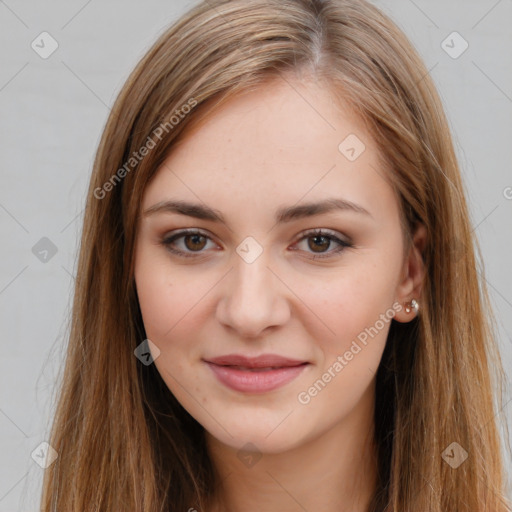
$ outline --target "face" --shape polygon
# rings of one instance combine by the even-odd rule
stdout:
[[[177,144],[145,190],[136,245],[135,281],[147,337],[160,351],[154,362],[163,380],[185,409],[218,441],[237,449],[251,442],[263,452],[274,453],[296,447],[350,420],[363,405],[370,409],[376,373],[392,319],[406,321],[401,301],[411,299],[412,281],[407,276],[397,198],[379,166],[376,146],[361,121],[346,108],[336,107],[326,88],[313,81],[274,82],[230,100]],[[332,208],[304,207],[330,200]],[[233,355],[248,359],[225,358]]]

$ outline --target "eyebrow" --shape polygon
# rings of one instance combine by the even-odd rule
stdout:
[[[331,212],[336,210],[353,212],[365,215],[373,218],[372,214],[362,206],[347,200],[339,198],[330,198],[325,200],[286,207],[282,207],[277,210],[275,217],[276,223],[280,224],[289,222],[295,220]],[[206,205],[179,200],[167,200],[155,204],[144,211],[142,215],[147,216],[157,213],[165,212],[170,213],[175,213],[204,220],[219,222],[226,224],[224,217],[221,212]]]

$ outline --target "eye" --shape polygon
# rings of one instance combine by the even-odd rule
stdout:
[[[210,237],[200,231],[192,229],[184,230],[164,239],[162,243],[169,251],[180,256],[187,257],[192,257],[197,256],[192,253],[200,253],[205,246],[207,240],[210,240]],[[174,242],[180,239],[182,239],[186,250],[173,248]]]
[[[305,232],[299,242],[308,241],[307,248],[312,250],[315,255],[311,259],[319,259],[332,257],[341,252],[346,248],[350,248],[354,246],[351,242],[342,240],[330,231],[321,229],[316,229]],[[335,250],[327,251],[322,250],[330,247],[333,242],[339,246],[334,249]]]
[[[330,231],[321,229],[314,229],[302,234],[302,236],[296,244],[305,241],[312,241],[306,245],[313,253],[312,259],[328,258],[343,251],[346,247],[353,247],[352,243],[341,239]],[[200,255],[210,239],[208,235],[200,231],[193,229],[186,229],[162,240],[162,244],[172,253],[184,257],[194,257]],[[328,251],[324,250],[330,247],[333,242],[338,245],[334,250]],[[176,248],[178,239],[183,242],[182,248]]]

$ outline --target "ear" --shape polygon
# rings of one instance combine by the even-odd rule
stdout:
[[[396,290],[396,299],[403,308],[395,314],[394,319],[400,322],[405,323],[410,321],[416,317],[415,311],[412,307],[408,313],[406,308],[414,298],[418,302],[420,310],[422,303],[421,298],[423,282],[425,271],[422,255],[426,246],[427,240],[427,233],[424,224],[420,223],[416,229],[413,236],[413,242],[408,254],[404,261],[400,281]]]

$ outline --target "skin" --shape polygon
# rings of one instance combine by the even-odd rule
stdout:
[[[154,363],[170,391],[205,429],[209,452],[222,482],[209,510],[257,512],[318,510],[357,512],[365,510],[375,485],[376,466],[373,427],[375,376],[389,332],[390,320],[361,349],[307,404],[298,402],[298,395],[307,391],[348,349],[364,329],[375,325],[381,314],[392,311],[397,322],[409,322],[415,312],[395,311],[392,304],[420,300],[423,267],[420,254],[426,241],[423,226],[415,233],[414,244],[404,259],[398,200],[380,168],[376,146],[361,120],[346,107],[336,107],[326,87],[314,80],[277,80],[231,99],[204,122],[191,129],[169,155],[144,192],[142,211],[164,200],[179,199],[207,205],[223,213],[226,224],[168,212],[141,215],[136,245],[135,280],[147,336],[161,351]],[[235,391],[220,383],[202,359],[233,353],[255,356],[267,352],[310,362],[297,378],[273,391],[258,394]],[[343,209],[277,225],[273,213],[280,207],[329,198],[344,198],[365,207],[371,216]],[[355,134],[367,147],[355,161],[349,161],[337,147],[350,134]],[[171,246],[193,256],[186,258],[174,254],[161,242],[184,228],[196,228],[209,238],[181,237]],[[252,263],[247,263],[235,250],[248,235],[254,238],[264,250]],[[304,232],[315,227],[329,230],[340,239],[353,241],[354,247],[334,252],[340,245],[333,239],[320,239]],[[242,460],[240,449],[252,442],[255,458]]]

